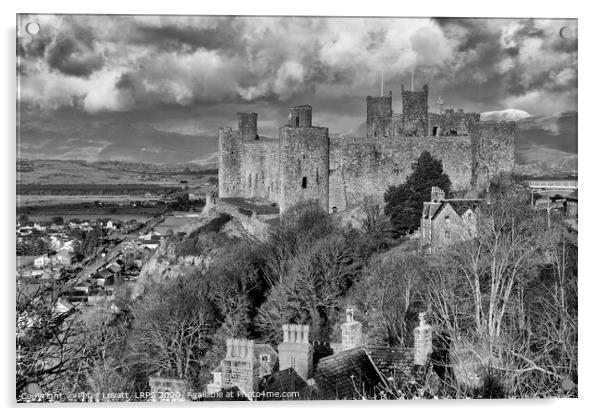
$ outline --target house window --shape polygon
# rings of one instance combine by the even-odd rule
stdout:
[[[450,218],[448,214],[447,216],[446,214],[445,219],[446,224],[449,224],[450,222]]]
[[[299,116],[296,116],[295,121],[295,126],[299,126]]]
[[[302,180],[302,187],[303,189],[307,188],[307,177],[303,177]]]

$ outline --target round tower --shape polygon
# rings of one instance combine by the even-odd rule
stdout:
[[[219,198],[240,196],[240,170],[242,141],[239,134],[235,134],[230,127],[223,127],[218,129],[218,150],[219,154],[218,177],[219,184],[218,193]]]
[[[281,214],[298,201],[316,199],[324,210],[328,211],[329,195],[329,145],[328,128],[311,126],[311,106],[302,106],[292,107],[287,125],[279,129],[280,195],[279,202]]]

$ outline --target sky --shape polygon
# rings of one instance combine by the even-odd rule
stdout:
[[[215,159],[217,127],[236,126],[237,111],[257,111],[260,135],[276,136],[278,127],[285,123],[290,105],[311,104],[314,124],[329,127],[331,134],[354,133],[365,120],[366,95],[379,95],[382,75],[385,91],[392,90],[394,111],[399,112],[401,84],[410,89],[413,69],[415,90],[428,83],[432,112],[440,96],[447,107],[483,112],[514,108],[533,114],[523,146],[546,146],[562,152],[576,153],[577,71],[577,20],[518,19],[241,17],[185,16],[20,15],[17,26],[18,124],[18,156],[25,158],[143,161],[155,163],[206,162]],[[32,21],[40,25],[38,34],[27,33],[25,26]]]

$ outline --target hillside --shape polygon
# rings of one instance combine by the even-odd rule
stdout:
[[[120,162],[109,161],[101,162],[89,162],[77,160],[22,160],[17,162],[17,183],[24,184],[37,184],[41,185],[56,184],[153,184],[165,185],[177,183],[184,178],[215,173],[211,166],[205,166],[194,164],[166,164],[162,165],[156,164]]]

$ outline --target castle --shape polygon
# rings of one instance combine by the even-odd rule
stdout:
[[[411,173],[413,163],[423,151],[427,151],[442,162],[444,170],[450,178],[453,192],[474,191],[487,186],[494,175],[513,170],[516,127],[514,122],[481,122],[479,113],[466,113],[461,109],[457,110],[440,108],[439,113],[429,113],[427,84],[419,91],[407,91],[401,86],[402,114],[393,113],[393,92],[387,95],[367,98],[366,137],[330,137],[328,128],[312,126],[312,108],[308,105],[291,107],[287,124],[280,128],[278,139],[258,136],[256,113],[238,113],[238,131],[228,127],[218,128],[219,152],[219,199],[238,198],[259,200],[277,205],[281,214],[300,200],[315,199],[328,212],[342,211],[367,201],[382,203],[384,194],[389,186],[403,183]]]

